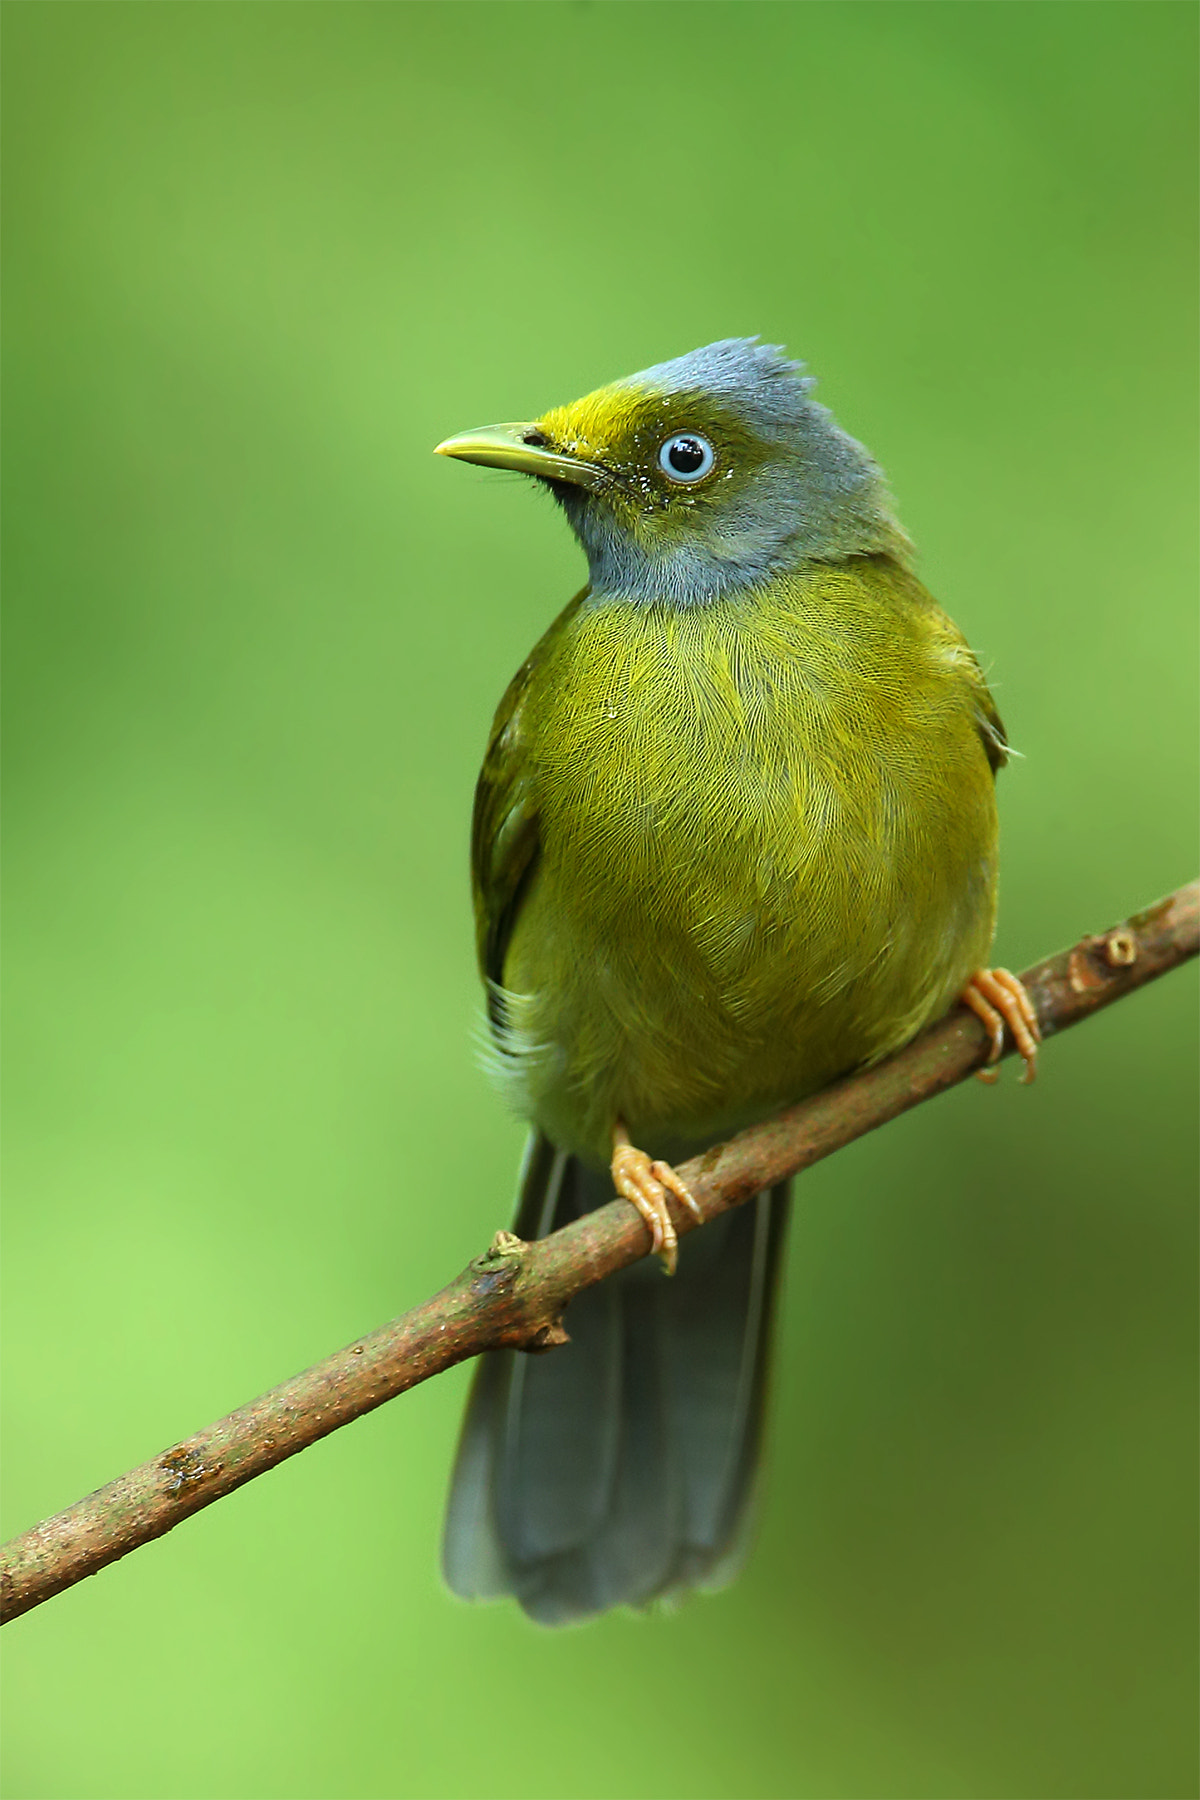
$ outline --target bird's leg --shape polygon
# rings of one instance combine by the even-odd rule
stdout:
[[[611,1172],[616,1192],[635,1207],[651,1232],[653,1253],[659,1256],[666,1274],[674,1274],[678,1252],[678,1238],[667,1204],[667,1192],[676,1196],[702,1222],[701,1208],[670,1164],[654,1159],[633,1146],[623,1122],[618,1118],[613,1127]]]
[[[960,998],[985,1024],[991,1041],[987,1064],[995,1064],[1001,1056],[1005,1023],[1009,1027],[1017,1049],[1026,1064],[1022,1082],[1028,1085],[1036,1076],[1037,1046],[1042,1040],[1036,1011],[1020,979],[1004,968],[992,969],[979,969],[961,992]],[[988,1065],[976,1071],[978,1078],[990,1084],[998,1078],[998,1071]]]

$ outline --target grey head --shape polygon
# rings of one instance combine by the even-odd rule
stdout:
[[[829,411],[811,398],[814,382],[780,348],[751,339],[726,339],[632,375],[565,407],[553,409],[527,429],[527,440],[546,452],[544,468],[529,467],[553,488],[587,554],[593,593],[647,603],[694,606],[758,585],[804,562],[837,562],[859,554],[885,554],[907,564],[912,547],[897,520],[882,472],[864,448],[838,427]]]

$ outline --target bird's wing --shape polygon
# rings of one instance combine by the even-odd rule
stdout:
[[[532,657],[513,678],[498,710],[476,788],[472,834],[472,867],[477,950],[481,970],[488,984],[502,985],[504,957],[522,892],[538,858],[539,824],[534,786],[523,740],[523,705],[533,672]]]
[[[538,860],[540,844],[538,804],[529,749],[529,696],[548,649],[581,603],[584,594],[578,596],[542,638],[512,680],[496,713],[476,789],[473,818],[471,858],[478,960],[489,989],[502,986],[505,955],[520,904]]]
[[[974,717],[977,730],[993,774],[1005,765],[1009,756],[1010,748],[1004,725],[979,664],[964,643],[966,654],[965,671],[974,706]]]
[[[976,657],[953,621],[931,600],[930,623],[941,654],[954,665],[965,683],[972,707],[975,726],[993,774],[1006,764],[1010,749],[1005,728]]]
[[[871,570],[871,576],[903,611],[913,613],[921,620],[935,658],[950,668],[965,691],[975,728],[993,774],[1005,765],[1011,753],[1006,731],[977,659],[960,630],[913,573],[885,555],[861,560]]]

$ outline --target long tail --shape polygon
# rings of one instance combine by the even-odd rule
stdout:
[[[539,1356],[501,1351],[481,1358],[469,1401],[449,1497],[442,1562],[449,1587],[467,1599],[513,1595],[532,1618],[550,1626],[580,1620],[622,1603],[639,1605],[692,1587],[717,1588],[733,1578],[744,1559],[762,1428],[771,1325],[789,1197],[781,1185],[684,1239],[677,1275],[668,1281],[655,1261],[639,1263],[578,1296],[567,1312],[570,1345]],[[535,1133],[525,1159],[515,1231],[526,1239],[539,1237],[613,1197],[608,1175],[586,1168]]]

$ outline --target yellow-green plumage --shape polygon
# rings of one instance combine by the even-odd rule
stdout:
[[[562,1146],[607,1163],[612,1118],[622,1116],[635,1140],[710,1136],[806,1094],[847,1068],[886,1054],[946,1009],[984,958],[993,931],[996,823],[991,769],[999,727],[977,666],[954,628],[913,577],[884,556],[803,567],[750,594],[687,610],[574,602],[546,635],[504,698],[481,779],[475,865],[481,939],[490,976],[506,991],[505,1078],[515,1104]],[[522,900],[508,932],[495,936],[518,889]]]
[[[442,445],[447,454],[526,471],[551,489],[587,552],[591,580],[534,649],[499,706],[477,791],[472,858],[480,962],[487,984],[496,1070],[512,1104],[535,1126],[514,1230],[536,1236],[612,1196],[608,1165],[618,1123],[652,1157],[698,1147],[897,1047],[949,1007],[987,956],[995,915],[996,833],[993,774],[1005,757],[1004,733],[973,655],[917,579],[878,468],[811,398],[797,367],[769,348],[736,339],[660,366],[523,425],[488,428]],[[444,1563],[451,1586],[470,1598],[512,1593],[535,1619],[553,1624],[731,1578],[746,1548],[787,1193],[777,1189],[686,1240],[674,1282],[643,1265],[580,1295],[567,1314],[572,1343],[550,1356],[487,1358],[472,1392],[448,1511]]]

